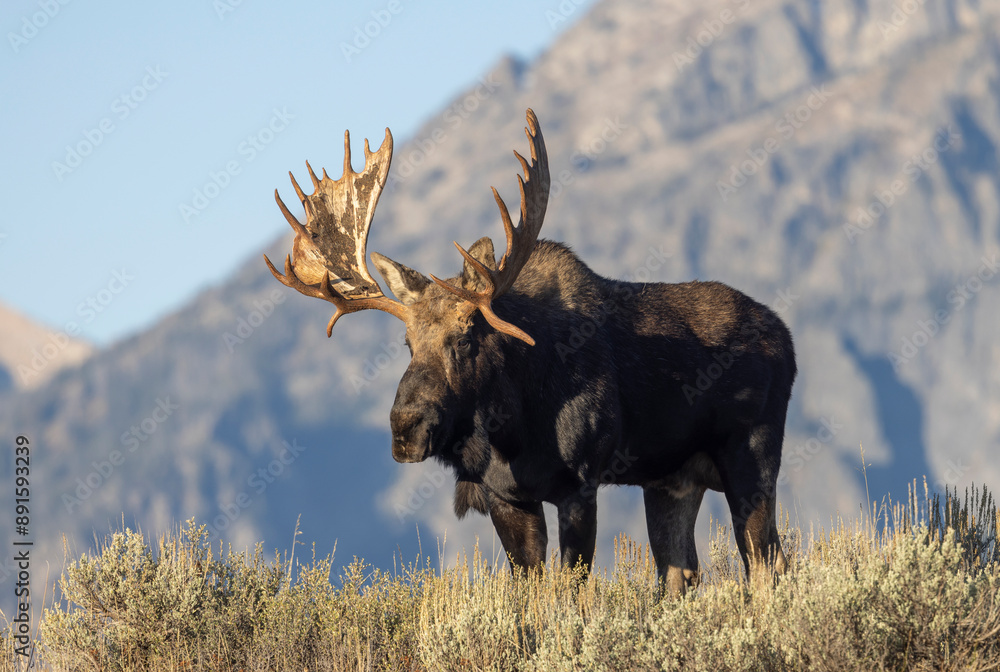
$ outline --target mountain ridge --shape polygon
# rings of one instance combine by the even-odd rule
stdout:
[[[93,354],[93,347],[85,341],[75,337],[80,331],[77,322],[69,322],[60,330],[51,329],[32,320],[6,305],[0,304],[0,391],[23,390],[38,388],[64,368],[78,366]]]

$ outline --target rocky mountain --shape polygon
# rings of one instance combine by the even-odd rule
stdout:
[[[693,4],[668,0],[603,0],[582,18],[552,10],[549,22],[577,21],[534,63],[507,59],[445,107],[408,141],[399,142],[368,248],[439,277],[459,270],[461,261],[450,242],[503,235],[489,186],[516,203],[514,147],[523,151],[524,109],[533,107],[544,130],[554,182],[543,236],[566,242],[600,273],[643,281],[722,280],[775,307],[793,329],[800,368],[790,411],[779,499],[798,524],[825,524],[838,512],[854,515],[867,496],[905,495],[907,482],[927,476],[930,487],[1000,482],[996,451],[1000,438],[1000,297],[997,253],[1000,248],[1000,47],[996,4],[952,0],[894,1],[727,0]],[[231,278],[147,331],[95,354],[34,389],[0,391],[2,436],[29,435],[35,447],[38,552],[62,560],[61,534],[77,552],[110,528],[137,524],[152,532],[194,517],[240,547],[262,539],[268,547],[290,548],[298,515],[304,540],[346,562],[355,554],[389,567],[396,552],[437,556],[479,538],[487,550],[500,550],[486,518],[456,521],[451,511],[451,478],[438,465],[395,465],[389,452],[388,415],[397,382],[407,364],[400,323],[383,314],[351,315],[326,339],[327,306],[279,286],[256,256]],[[603,494],[598,560],[609,561],[612,535],[624,530],[645,539],[639,493],[622,490]],[[266,252],[278,261],[291,247],[278,209],[274,210],[276,241]],[[339,166],[341,148],[316,146],[312,165]],[[725,519],[720,495],[705,508]]]

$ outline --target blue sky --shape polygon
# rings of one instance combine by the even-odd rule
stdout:
[[[259,0],[190,0],[168,3],[87,2],[83,0],[7,0],[0,14],[4,38],[0,68],[5,123],[0,128],[4,172],[0,187],[5,214],[0,220],[0,301],[57,330],[76,323],[83,338],[102,346],[147,327],[212,283],[219,282],[287,228],[272,199],[275,186],[290,193],[287,171],[302,172],[304,160],[327,165],[323,157],[340,156],[343,130],[351,129],[355,155],[360,155],[364,136],[378,144],[387,125],[400,145],[431,114],[480,77],[506,53],[532,59],[592,4],[592,0],[514,0],[502,4],[453,0],[380,0],[346,3],[266,3]],[[552,11],[571,15],[553,27]]]

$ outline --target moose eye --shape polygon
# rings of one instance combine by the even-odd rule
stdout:
[[[312,232],[311,234],[311,238],[314,242],[315,241],[319,239],[319,235],[318,232]]]

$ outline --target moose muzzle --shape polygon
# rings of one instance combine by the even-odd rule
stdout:
[[[398,410],[394,407],[390,414],[390,420],[392,431],[392,454],[395,461],[402,463],[412,463],[425,461],[430,454],[434,431],[436,423],[425,414],[408,410]]]

